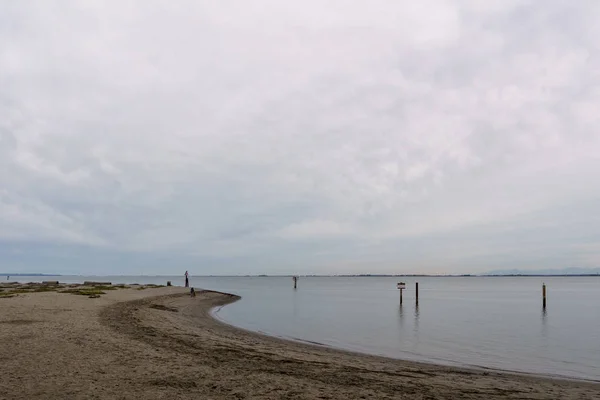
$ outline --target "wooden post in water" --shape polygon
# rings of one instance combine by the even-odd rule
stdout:
[[[297,276],[293,276],[294,285],[294,289],[297,289],[297,284],[298,278]]]
[[[417,281],[415,285],[416,291],[416,303],[418,306],[419,298],[419,284]]]
[[[544,282],[542,287],[543,303],[543,307],[545,310],[546,306],[546,286]]]
[[[402,305],[403,301],[403,291],[405,288],[405,283],[403,282],[399,282],[397,285],[397,287],[400,291],[400,305]]]

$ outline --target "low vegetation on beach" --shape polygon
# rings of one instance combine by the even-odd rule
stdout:
[[[8,292],[0,291],[0,298],[10,298],[15,297],[15,295]]]
[[[42,292],[48,292],[57,291],[57,287],[41,286],[40,287],[28,288],[30,287],[24,288],[20,287],[18,288],[10,289],[8,293],[15,294],[35,293]]]
[[[148,285],[144,285],[137,288],[137,290],[144,290],[148,288],[158,288],[165,287],[165,285],[147,284]]]
[[[105,292],[101,290],[96,288],[92,288],[88,289],[83,288],[81,289],[71,289],[60,291],[60,293],[68,293],[76,295],[91,296],[98,296],[98,297],[103,294],[107,294]]]
[[[54,282],[46,283],[27,283],[23,284],[14,282],[9,283],[0,284],[0,298],[11,298],[21,294],[39,293],[48,292],[54,292],[85,296],[92,298],[97,298],[109,291],[121,289],[129,289],[135,287],[139,290],[143,290],[147,288],[155,288],[164,287],[164,285],[149,284],[147,285],[129,285],[121,284],[113,285],[109,283],[97,284],[62,284]]]

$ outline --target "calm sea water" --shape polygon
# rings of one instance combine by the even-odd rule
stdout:
[[[292,339],[314,342],[339,348],[397,358],[433,362],[448,365],[475,366],[595,380],[600,380],[600,277],[494,277],[402,278],[407,283],[403,305],[399,306],[399,291],[395,288],[399,278],[343,278],[301,277],[294,291],[292,279],[288,277],[191,277],[192,286],[238,294],[243,300],[217,310],[216,316],[228,323],[250,330]],[[169,280],[182,285],[182,277],[102,277],[115,283],[164,283]],[[547,283],[548,301],[546,310],[542,310],[541,283]],[[58,277],[61,282],[79,282],[99,277]],[[20,281],[52,280],[50,277],[19,277]],[[414,284],[419,281],[419,306],[414,301]]]

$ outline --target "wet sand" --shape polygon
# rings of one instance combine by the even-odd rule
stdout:
[[[165,287],[142,290],[132,289],[111,290],[97,298],[53,292],[23,294],[10,298],[0,298],[0,363],[2,370],[0,381],[0,399],[259,399],[600,399],[600,384],[538,377],[519,374],[445,367],[357,354],[264,336],[224,324],[210,317],[210,309],[238,300],[237,296],[211,292],[200,292],[192,299],[183,288]]]

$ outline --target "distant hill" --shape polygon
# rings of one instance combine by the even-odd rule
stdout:
[[[491,275],[537,275],[535,276],[544,275],[555,276],[576,275],[600,275],[600,268],[591,268],[569,267],[570,268],[556,269],[525,270],[516,269],[504,270],[496,270],[483,274],[488,276]]]
[[[62,276],[59,274],[53,274],[33,273],[18,273],[0,272],[0,276],[46,276]]]

